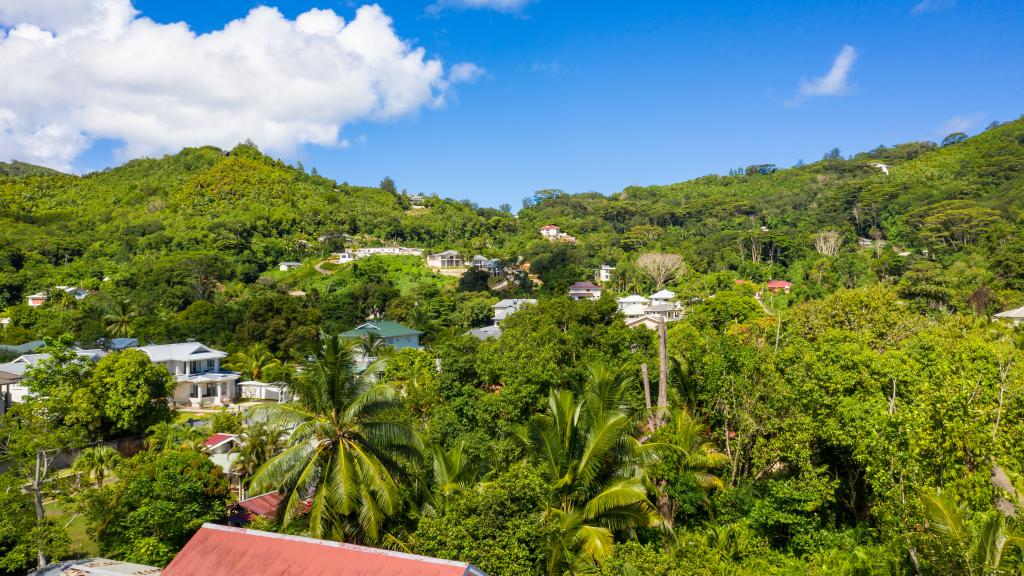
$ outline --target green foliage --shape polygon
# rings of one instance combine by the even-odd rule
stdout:
[[[204,522],[214,522],[224,517],[229,493],[227,478],[207,457],[197,452],[175,450],[158,453],[145,452],[124,461],[116,468],[117,482],[83,493],[80,498],[80,506],[99,544],[101,556],[149,565],[164,566]]]

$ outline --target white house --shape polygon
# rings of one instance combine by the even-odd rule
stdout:
[[[683,318],[684,308],[676,299],[676,294],[668,290],[660,290],[647,298],[637,295],[633,295],[618,299],[619,310],[624,314],[627,326],[632,328],[642,326],[655,329],[661,321],[672,322]]]
[[[334,253],[333,255],[339,264],[345,264],[363,258],[374,256],[413,256],[422,257],[424,252],[422,249],[397,246],[391,247],[374,247],[358,248],[354,250],[347,249],[339,253]]]
[[[491,306],[494,312],[493,319],[496,324],[517,311],[524,306],[537,304],[537,299],[504,299]]]
[[[570,286],[568,293],[569,297],[574,300],[579,300],[583,299],[590,300],[599,300],[603,289],[589,282],[577,282]]]
[[[1013,309],[995,314],[994,317],[998,319],[1010,322],[1015,326],[1024,324],[1024,307]],[[2,370],[2,366],[0,366],[0,370]]]
[[[607,282],[611,281],[613,274],[615,270],[615,267],[606,264],[602,264],[595,272],[595,279],[599,282]]]
[[[279,263],[279,271],[286,272],[292,270],[301,266],[301,262],[288,261]]]
[[[4,413],[10,404],[24,402],[29,393],[28,387],[21,383],[26,371],[35,366],[40,362],[51,356],[44,353],[22,355],[9,362],[0,365],[0,414]],[[106,351],[95,349],[84,350],[80,349],[75,349],[76,354],[81,357],[90,361],[97,361],[106,355]]]
[[[627,321],[635,319],[645,315],[647,307],[650,302],[650,300],[642,296],[634,294],[617,300],[619,310],[623,313]]]
[[[291,397],[285,386],[279,383],[268,383],[257,381],[244,381],[237,385],[239,392],[239,399],[244,400],[271,400],[281,403],[290,401]]]
[[[503,268],[499,259],[489,259],[481,255],[476,255],[469,261],[469,266],[482,270],[493,276],[498,276],[503,272]]]
[[[138,349],[149,355],[152,362],[162,366],[175,376],[177,382],[173,395],[174,402],[178,404],[189,404],[193,406],[228,404],[239,396],[236,386],[240,373],[222,370],[220,364],[222,359],[227,358],[227,353],[212,349],[200,343],[190,342],[172,344],[143,346]]]
[[[465,263],[463,259],[456,250],[448,250],[435,254],[431,254],[427,256],[427,263],[428,267],[437,268],[454,268],[463,267]]]
[[[545,225],[540,228],[540,234],[545,238],[551,240],[556,240],[560,237],[562,233],[560,227],[553,225]]]
[[[55,286],[53,290],[61,290],[71,295],[76,300],[81,300],[88,296],[88,292],[82,288],[71,286]],[[27,296],[27,305],[34,307],[40,306],[48,300],[48,292],[40,292]]]

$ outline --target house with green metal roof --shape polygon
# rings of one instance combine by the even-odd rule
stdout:
[[[389,346],[397,350],[405,348],[420,348],[419,340],[423,332],[404,326],[396,322],[384,320],[375,320],[362,324],[354,329],[340,334],[341,338],[359,339],[371,334],[376,334]]]

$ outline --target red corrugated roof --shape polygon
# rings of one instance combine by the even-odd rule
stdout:
[[[208,437],[204,441],[205,446],[209,448],[219,445],[229,440],[236,438],[236,435],[228,434],[218,433]]]
[[[408,576],[487,576],[484,572],[469,564],[342,543],[216,525],[206,524],[191,539],[162,573],[163,576]]]
[[[248,513],[250,522],[253,514],[269,519],[275,519],[284,497],[276,492],[268,492],[236,503],[237,506],[243,509]],[[309,501],[304,501],[302,512],[308,512],[311,507]]]
[[[786,281],[776,280],[772,280],[774,281],[769,281],[766,285],[767,288],[783,288],[792,287],[792,283]]]

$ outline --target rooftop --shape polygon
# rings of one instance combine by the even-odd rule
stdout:
[[[470,564],[337,542],[208,524],[205,524],[190,540],[163,572],[164,576],[290,575],[295,574],[348,576],[487,576],[484,572]]]
[[[344,332],[339,336],[346,338],[360,338],[369,333],[373,332],[385,338],[392,337],[412,336],[422,334],[423,332],[404,326],[396,322],[384,320],[376,320],[378,321],[367,322],[352,330]]]
[[[1015,309],[1003,311],[994,315],[996,318],[1007,319],[1024,319],[1024,307],[1020,307]]]
[[[138,348],[147,354],[153,362],[178,361],[188,361],[221,358],[228,357],[225,352],[212,349],[198,342],[142,346]]]
[[[648,298],[635,294],[629,296],[618,299],[618,302],[624,304],[636,303],[641,304],[645,304],[649,302]]]
[[[208,448],[212,449],[236,438],[237,436],[233,434],[218,433],[210,436],[204,440],[204,445]]]
[[[673,299],[677,296],[675,293],[667,289],[663,289],[651,295],[650,299],[654,300],[656,299],[660,299],[664,300],[669,299]]]
[[[570,286],[569,289],[570,291],[575,290],[600,290],[601,288],[590,282],[583,281],[581,282],[577,282]]]

